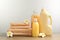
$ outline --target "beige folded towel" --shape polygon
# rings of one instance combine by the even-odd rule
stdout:
[[[26,29],[11,29],[7,30],[10,31],[14,33],[31,33],[32,29],[33,28],[30,28]]]
[[[10,26],[10,29],[26,29],[31,28],[31,26]]]
[[[12,26],[29,26],[29,24],[21,23],[23,22],[17,23],[18,22],[13,22],[9,24]]]

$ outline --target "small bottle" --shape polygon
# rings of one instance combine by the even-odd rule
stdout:
[[[32,26],[32,36],[34,37],[38,37],[39,35],[39,25],[37,19],[38,18],[34,18],[34,20]]]

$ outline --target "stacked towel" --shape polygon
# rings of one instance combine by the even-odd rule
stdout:
[[[31,36],[32,34],[31,33],[32,29],[30,24],[18,23],[12,23],[11,22],[10,27],[8,31],[10,31],[14,34],[12,35],[22,35]]]

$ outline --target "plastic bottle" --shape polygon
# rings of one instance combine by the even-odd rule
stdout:
[[[41,11],[40,16],[41,22],[41,26],[38,28],[40,28],[40,32],[43,33],[45,33],[47,35],[51,35],[52,33],[52,19],[51,15],[49,15],[47,11],[46,11],[44,7]],[[50,19],[50,24],[48,24],[48,19]]]
[[[34,37],[38,37],[39,35],[39,25],[37,21],[37,17],[36,19],[35,17],[32,25],[32,36]]]

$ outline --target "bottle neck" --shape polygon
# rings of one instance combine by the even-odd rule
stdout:
[[[34,18],[34,22],[37,22],[37,18]]]

